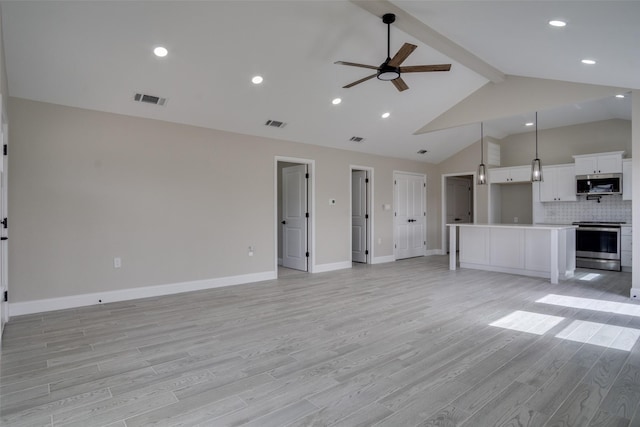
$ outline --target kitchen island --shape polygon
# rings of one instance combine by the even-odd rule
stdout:
[[[459,231],[459,262],[460,268],[476,269],[548,278],[556,285],[559,281],[573,276],[575,269],[575,225],[529,225],[507,224],[447,224],[450,231],[450,270],[455,270],[457,266],[456,254],[457,240],[456,235]]]

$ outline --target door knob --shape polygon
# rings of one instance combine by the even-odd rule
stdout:
[[[283,224],[286,224],[286,222],[287,221],[283,220],[282,219],[281,224],[285,225]]]

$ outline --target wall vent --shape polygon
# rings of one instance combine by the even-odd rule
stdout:
[[[422,155],[427,153],[429,151],[422,149],[418,151],[417,154],[421,154]]]
[[[286,123],[281,121],[271,120],[267,120],[265,124],[267,126],[279,128],[284,128],[286,125]]]
[[[134,96],[134,101],[151,104],[163,106],[166,104],[166,98],[163,98],[156,96],[145,94],[140,93],[136,93]]]
[[[364,139],[363,137],[353,136],[350,139],[350,141],[359,143],[364,141]]]

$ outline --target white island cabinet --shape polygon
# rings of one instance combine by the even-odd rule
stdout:
[[[457,269],[456,255],[456,235],[459,231],[459,259],[460,267],[548,278],[555,284],[560,280],[572,277],[575,270],[575,225],[522,225],[500,224],[448,224],[450,231],[450,270]]]

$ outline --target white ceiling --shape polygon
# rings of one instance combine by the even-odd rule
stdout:
[[[383,2],[313,1],[259,1],[164,2],[102,1],[0,1],[10,96],[274,138],[438,163],[479,139],[476,125],[417,135],[413,133],[490,81],[476,63],[506,74],[640,89],[640,24],[640,1],[403,1]],[[386,26],[369,9],[404,9],[391,31],[391,55],[406,41],[419,46],[403,65],[452,63],[451,72],[403,74],[410,89],[399,93],[391,83],[373,79],[347,90],[340,87],[368,75],[370,70],[333,64],[338,60],[378,65],[386,58]],[[559,125],[611,118],[630,118],[628,98],[617,105],[603,100],[604,106],[571,106],[552,115]],[[520,118],[486,124],[496,138],[518,131]],[[164,108],[134,102],[132,98],[137,91],[168,98]],[[546,21],[561,17],[569,23],[564,29],[551,28]],[[156,58],[151,50],[161,44],[170,50],[167,58]],[[268,118],[288,123],[280,129],[263,126]],[[579,62],[584,56],[598,60],[598,65],[587,67]],[[264,76],[264,83],[256,87],[250,80],[256,73]],[[457,44],[458,51],[442,49],[442,43]],[[428,35],[441,52],[423,42]],[[352,135],[366,138],[362,143],[349,142]],[[335,96],[344,99],[337,107],[330,103]],[[379,116],[385,111],[392,113],[387,120]],[[444,36],[432,38],[431,28]],[[421,148],[430,151],[425,155],[416,154]],[[588,110],[590,115],[576,114]]]

